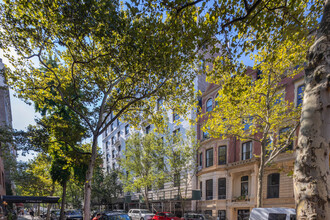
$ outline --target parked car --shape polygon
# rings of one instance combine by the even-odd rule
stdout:
[[[114,209],[116,210],[112,210],[112,212],[123,213],[127,214],[128,212],[126,210],[118,209]]]
[[[66,210],[65,212],[66,220],[82,220],[83,218],[82,212],[78,210]]]
[[[173,213],[167,212],[158,212],[153,216],[152,220],[179,220],[182,218],[176,217]]]
[[[183,219],[186,220],[214,220],[215,218],[207,214],[190,213],[189,213],[185,213]]]
[[[296,220],[296,213],[295,209],[285,208],[253,208],[250,215],[249,220],[261,220],[259,219],[268,220]]]
[[[58,220],[60,216],[60,210],[52,210],[51,213],[51,220]]]
[[[146,209],[131,209],[130,211],[129,209],[128,216],[133,220],[151,220],[153,218],[154,214],[148,210]]]
[[[104,212],[106,213],[102,213],[101,216],[100,220],[131,220],[129,216],[126,214],[118,212]]]

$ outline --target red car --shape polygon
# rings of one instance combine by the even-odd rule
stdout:
[[[177,217],[173,214],[169,212],[157,212],[152,219],[153,220],[181,220],[181,218]]]

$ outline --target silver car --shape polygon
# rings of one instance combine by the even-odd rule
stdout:
[[[132,220],[151,220],[153,218],[154,214],[148,210],[146,209],[131,209],[132,210],[129,210],[128,215],[128,217],[129,215]]]

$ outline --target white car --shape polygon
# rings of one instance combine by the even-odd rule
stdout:
[[[129,215],[132,220],[151,220],[153,218],[154,214],[148,210],[146,209],[130,209],[128,213],[128,217]]]
[[[295,209],[287,208],[253,208],[250,215],[249,220],[292,220],[296,220],[296,213]]]

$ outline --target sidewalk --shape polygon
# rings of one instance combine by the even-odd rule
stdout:
[[[25,215],[21,216],[21,215],[17,217],[17,220],[32,220],[32,219],[31,215]],[[37,216],[38,217],[34,217],[33,220],[42,220],[42,218]]]

